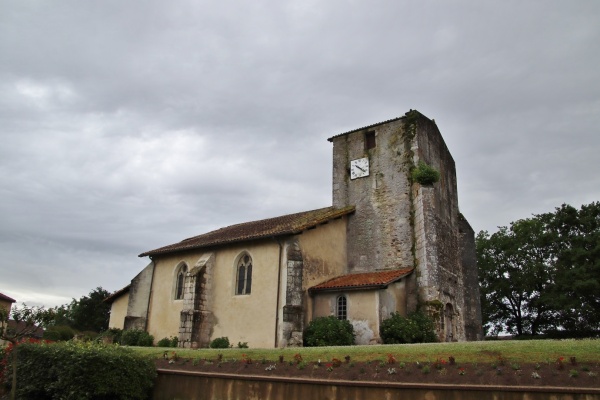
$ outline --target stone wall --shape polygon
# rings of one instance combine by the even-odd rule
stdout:
[[[127,314],[123,325],[123,329],[137,329],[146,330],[147,324],[150,297],[152,288],[152,283],[154,268],[155,267],[154,262],[150,262],[137,276],[132,279],[129,292],[129,296],[127,310]]]
[[[348,254],[348,272],[414,267],[417,271],[406,279],[406,312],[424,309],[435,319],[440,340],[464,340],[478,337],[475,332],[481,323],[478,294],[477,269],[474,259],[474,248],[460,231],[456,173],[454,161],[435,122],[412,110],[403,117],[336,136],[330,139],[333,143],[333,204],[340,207],[354,204],[356,212],[348,218],[347,244]],[[426,187],[412,182],[410,170],[421,161],[440,171],[440,181]],[[351,180],[349,173],[350,161],[368,156],[370,168],[368,176]],[[376,146],[367,150],[365,137],[372,132],[376,139]]]
[[[349,217],[347,235],[348,263],[348,272],[354,272],[400,268],[413,265],[411,217],[410,186],[403,139],[404,125],[402,118],[388,123],[359,130],[340,136],[332,138],[333,146],[333,205],[337,207],[352,205],[356,206],[356,212]],[[366,177],[350,180],[349,167],[351,160],[368,156],[370,163],[370,174]],[[365,149],[365,135],[369,132],[375,132],[376,146],[370,149]]]
[[[303,299],[303,256],[299,245],[296,240],[292,240],[287,244],[286,253],[287,257],[286,264],[286,297],[285,304],[283,308],[283,320],[281,326],[283,341],[279,344],[283,347],[299,347],[303,345],[304,314]]]
[[[183,309],[180,314],[180,323],[178,337],[178,347],[190,348],[208,347],[212,333],[213,319],[212,307],[213,273],[215,258],[213,253],[202,254],[196,264],[186,275],[184,283],[184,304]]]

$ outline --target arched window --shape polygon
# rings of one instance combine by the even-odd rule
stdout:
[[[184,298],[184,292],[185,276],[187,272],[187,264],[183,264],[178,268],[176,277],[175,298],[176,300],[180,300]]]
[[[347,300],[346,296],[342,295],[337,298],[336,313],[336,315],[339,320],[346,320],[347,318]]]
[[[252,275],[252,258],[247,254],[245,254],[240,257],[237,265],[236,278],[236,295],[246,295],[251,293]]]

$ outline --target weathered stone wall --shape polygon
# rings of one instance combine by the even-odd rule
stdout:
[[[303,258],[300,246],[297,240],[291,239],[286,246],[286,277],[285,304],[283,307],[283,316],[281,325],[282,337],[280,341],[280,347],[297,347],[302,346],[303,342],[304,317],[303,296]]]
[[[147,321],[149,308],[149,304],[152,287],[152,282],[154,270],[154,262],[150,262],[137,276],[132,279],[129,292],[127,312],[123,326],[124,329],[140,329],[145,330],[147,327]]]
[[[415,384],[398,382],[332,381],[301,379],[295,378],[221,375],[210,373],[186,373],[181,371],[159,370],[152,394],[152,399],[181,399],[192,400],[215,399],[229,400],[246,399],[276,400],[333,399],[346,399],[361,400],[384,399],[439,400],[452,400],[456,399],[467,400],[493,399],[512,400],[599,400],[600,395],[596,390],[587,388],[486,386]]]
[[[215,257],[213,253],[207,253],[202,255],[194,266],[186,275],[184,283],[184,302],[183,309],[180,314],[180,323],[178,336],[179,340],[178,343],[179,347],[191,348],[208,347],[211,335],[214,321],[212,309],[213,297],[213,277],[215,261]]]
[[[408,178],[408,168],[405,157],[405,145],[402,139],[404,128],[403,120],[399,119],[385,124],[355,131],[332,139],[333,145],[333,205],[339,207],[354,205],[357,211],[349,217],[347,236],[348,262],[348,272],[354,272],[400,268],[413,265],[412,245],[413,239],[411,222],[410,182]],[[368,157],[370,161],[370,176],[350,180],[349,167],[351,160]],[[370,150],[365,149],[365,136],[369,132],[375,132],[376,146]]]
[[[465,331],[467,340],[483,340],[483,334],[478,272],[474,232],[470,225],[461,214],[459,220],[460,244],[462,267],[464,283]]]
[[[411,111],[404,117],[344,134],[330,139],[333,143],[333,205],[338,206],[354,205],[357,211],[349,217],[347,238],[348,272],[414,267],[417,271],[406,279],[406,311],[411,312],[419,308],[427,310],[435,320],[440,340],[466,340],[467,319],[474,330],[480,320],[476,318],[478,282],[472,278],[477,266],[470,261],[463,265],[463,260],[474,257],[474,249],[461,241],[455,163],[435,123],[416,111]],[[411,182],[410,171],[420,160],[440,171],[440,180],[430,187]],[[351,160],[368,157],[370,164],[369,176],[351,180],[349,170]],[[376,146],[366,150],[365,137],[369,131],[375,134]],[[468,271],[470,279],[464,278]]]
[[[417,270],[417,282],[419,301],[434,319],[438,327],[438,337],[443,341],[466,340],[466,318],[469,313],[465,298],[469,296],[469,301],[474,301],[470,294],[478,290],[478,281],[465,280],[463,264],[463,251],[459,226],[459,218],[456,173],[454,161],[435,123],[419,114],[410,121],[415,125],[416,133],[412,141],[411,149],[414,165],[422,161],[438,170],[440,174],[440,181],[430,186],[423,186],[418,183],[413,183],[413,199],[415,214],[415,227]]]

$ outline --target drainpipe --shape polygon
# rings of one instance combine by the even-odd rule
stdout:
[[[277,290],[276,305],[276,311],[275,332],[274,347],[278,349],[278,339],[279,317],[280,302],[281,284],[282,257],[283,251],[283,246],[281,242],[275,237],[271,238],[278,243],[278,247],[279,245],[278,270]]]

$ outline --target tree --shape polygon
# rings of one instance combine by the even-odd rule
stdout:
[[[600,328],[600,203],[596,202],[583,207],[579,210],[564,204],[553,213],[545,213],[511,223],[510,228],[502,227],[492,235],[485,231],[478,233],[476,240],[484,326],[491,333],[502,331],[518,334],[538,334],[547,330],[594,330]]]
[[[10,342],[13,369],[11,391],[11,400],[15,399],[16,388],[17,384],[18,348],[17,344],[24,338],[30,336],[39,329],[49,324],[54,319],[54,314],[52,310],[47,310],[42,307],[29,307],[24,303],[21,308],[17,307],[13,307],[10,313],[6,308],[0,306],[0,339],[5,340]],[[13,323],[9,324],[9,317],[11,317]]]
[[[552,292],[552,303],[558,310],[558,318],[562,327],[570,331],[587,331],[600,329],[600,201],[588,205],[584,205],[578,210],[568,205],[562,205],[556,212],[549,226],[557,238],[556,265],[556,280]]]
[[[111,294],[99,286],[97,288],[91,291],[88,296],[83,296],[78,300],[73,299],[69,307],[69,314],[73,328],[83,331],[92,331],[99,332],[108,329],[110,313],[110,304],[102,301]]]
[[[104,302],[103,300],[111,294],[100,286],[91,291],[87,296],[83,296],[78,300],[72,299],[71,304],[59,306],[53,309],[55,317],[53,323],[56,326],[66,325],[80,331],[89,331],[100,332],[106,330],[108,326],[110,314],[110,304]]]

